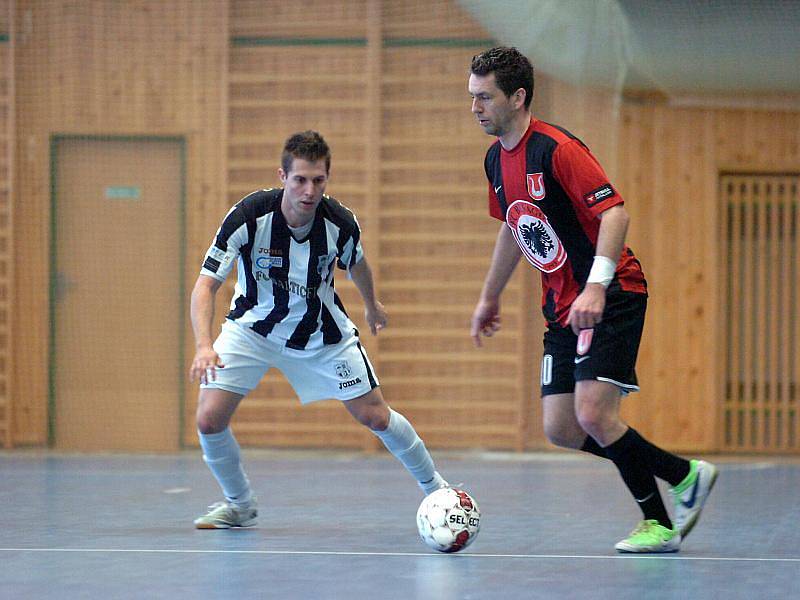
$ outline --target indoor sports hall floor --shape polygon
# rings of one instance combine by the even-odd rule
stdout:
[[[633,527],[639,516],[611,463],[575,454],[527,454],[435,453],[440,470],[453,483],[461,482],[475,496],[483,513],[482,528],[476,542],[461,554],[445,555],[429,551],[416,536],[415,513],[421,496],[409,475],[386,454],[245,451],[246,466],[261,502],[258,528],[223,531],[193,530],[192,519],[221,496],[197,451],[168,456],[74,455],[0,451],[0,599],[223,599],[275,598],[439,600],[544,598],[749,599],[800,597],[800,461],[764,457],[748,461],[716,458],[722,471],[702,519],[677,555],[618,556],[612,545]]]

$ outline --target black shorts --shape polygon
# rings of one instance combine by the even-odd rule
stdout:
[[[606,381],[616,385],[625,393],[638,391],[635,366],[645,318],[647,299],[645,294],[626,292],[617,292],[608,296],[602,320],[594,329],[589,349],[582,355],[578,355],[576,349],[578,338],[569,327],[564,328],[557,324],[549,324],[544,336],[544,354],[541,367],[541,396],[574,392],[575,381],[588,380]]]

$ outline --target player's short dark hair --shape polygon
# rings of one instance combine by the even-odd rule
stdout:
[[[474,56],[471,63],[471,72],[478,76],[486,76],[494,72],[497,86],[508,98],[520,88],[526,91],[525,108],[529,109],[533,97],[534,83],[534,69],[529,59],[513,47],[495,47]]]
[[[325,158],[326,171],[330,171],[331,157],[331,153],[329,147],[323,138],[318,132],[311,130],[308,130],[291,135],[286,141],[282,152],[281,161],[281,166],[284,172],[288,173],[291,169],[294,158],[301,158],[312,163]]]

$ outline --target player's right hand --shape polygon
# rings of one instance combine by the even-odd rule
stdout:
[[[474,311],[471,322],[471,329],[470,334],[476,347],[482,347],[481,336],[490,337],[500,329],[499,302],[483,300],[478,303]]]
[[[197,350],[190,369],[190,381],[198,380],[202,384],[206,384],[212,381],[216,380],[216,368],[225,368],[218,354],[210,347],[207,348],[202,348]]]

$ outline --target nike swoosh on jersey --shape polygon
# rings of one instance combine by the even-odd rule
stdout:
[[[574,360],[574,364],[576,364],[576,365],[590,358],[590,355],[586,355],[581,357],[576,357]]]
[[[502,188],[502,184],[501,186],[498,186],[494,188],[495,193],[497,194],[500,190]]]

